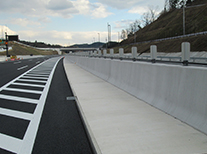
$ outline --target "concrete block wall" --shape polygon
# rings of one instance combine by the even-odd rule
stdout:
[[[171,65],[159,64],[155,63],[137,62],[116,60],[99,58],[92,58],[84,57],[70,56],[70,60],[74,62],[81,67],[86,70],[101,78],[133,95],[138,98],[143,100],[149,104],[171,115],[197,129],[206,134],[207,134],[207,68],[187,66]]]

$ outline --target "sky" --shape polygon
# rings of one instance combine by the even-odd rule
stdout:
[[[5,30],[10,35],[19,35],[20,40],[44,42],[48,44],[59,44],[65,46],[76,44],[81,44],[86,43],[90,44],[97,41],[106,42],[108,34],[107,24],[110,24],[111,28],[111,37],[112,41],[118,41],[118,39],[122,29],[128,28],[129,24],[137,20],[141,20],[143,13],[148,12],[150,7],[158,7],[157,11],[163,10],[165,0],[0,0],[0,38],[4,37]]]

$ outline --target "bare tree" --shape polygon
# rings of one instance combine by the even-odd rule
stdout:
[[[180,2],[180,0],[169,0],[169,3],[170,9],[176,9],[178,6]]]
[[[157,11],[158,7],[156,7],[150,6],[149,9],[149,11],[143,14],[142,19],[144,27],[145,26],[146,26],[155,21],[158,17]]]
[[[127,31],[123,29],[121,33],[121,39],[127,39]]]

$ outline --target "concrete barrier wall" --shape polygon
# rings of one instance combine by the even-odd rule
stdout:
[[[92,73],[116,86],[122,89],[138,98],[143,100],[149,104],[173,116],[197,129],[207,134],[207,68],[196,67],[159,64],[155,63],[156,64],[141,62],[137,62],[125,61],[106,59],[93,58],[70,56],[70,60],[74,62],[81,67],[86,70]]]

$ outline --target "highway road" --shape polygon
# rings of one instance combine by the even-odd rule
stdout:
[[[31,153],[36,154],[45,153],[52,154],[74,154],[85,153],[89,154],[93,153],[92,147],[87,136],[84,126],[79,114],[74,97],[66,76],[63,65],[63,58],[59,57],[43,57],[39,58],[29,59],[10,62],[4,62],[0,63],[0,154],[29,154]]]

